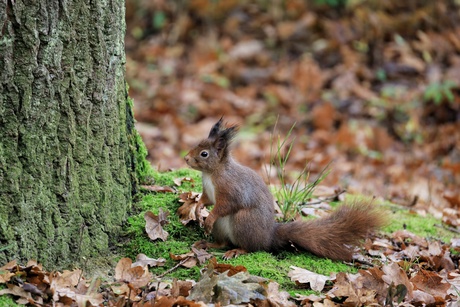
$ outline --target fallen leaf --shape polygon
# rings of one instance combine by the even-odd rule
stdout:
[[[186,182],[190,182],[192,183],[194,182],[193,178],[189,177],[179,177],[181,178],[176,178],[172,181],[178,186],[181,186],[184,181]]]
[[[16,274],[9,272],[11,271],[5,270],[0,269],[0,284],[5,283],[9,281],[10,281],[11,277],[15,275]]]
[[[408,293],[407,293],[409,301],[411,298],[412,300],[413,285],[409,280],[407,276],[407,275],[398,264],[393,262],[393,263],[386,265],[382,267],[382,271],[385,273],[382,277],[383,281],[388,285],[394,284],[396,286],[401,284],[405,286],[407,289]]]
[[[136,256],[136,263],[135,261],[132,265],[132,267],[139,266],[149,266],[151,267],[164,266],[167,259],[161,258],[156,259],[147,257],[145,254],[144,254],[141,253]]]
[[[166,241],[168,234],[163,228],[164,225],[168,223],[167,218],[169,213],[165,212],[164,213],[161,207],[159,210],[159,214],[157,215],[150,211],[147,211],[144,216],[146,223],[145,229],[148,235],[151,240],[162,239],[160,240]]]
[[[375,302],[376,291],[363,286],[358,280],[361,276],[358,274],[348,274],[343,272],[337,273],[336,281],[333,287],[327,294],[330,298],[341,297],[346,297],[344,304],[354,306],[363,306],[371,304]]]
[[[7,289],[4,289],[0,290],[0,295],[10,294],[14,296],[17,296],[21,298],[25,298],[28,302],[30,299],[33,303],[34,301],[34,300],[29,292],[26,291],[21,287],[15,285],[9,284],[7,284]]]
[[[428,293],[433,296],[441,297],[445,297],[451,285],[442,278],[438,273],[432,271],[422,270],[418,271],[415,276],[410,279],[416,289],[420,290],[424,292]]]
[[[70,271],[65,270],[61,273],[57,271],[49,276],[50,282],[50,289],[53,294],[53,300],[56,302],[61,302],[66,305],[70,305],[73,301],[81,305],[82,301],[91,306],[99,306],[103,301],[103,297],[101,293],[91,292],[82,294],[78,293],[77,288],[79,282],[86,282],[82,276],[82,271],[77,269],[78,270]]]
[[[388,287],[383,280],[382,277],[384,273],[379,267],[374,267],[367,270],[359,270],[360,276],[356,279],[356,283],[357,283],[363,288],[375,291],[376,293],[376,297],[379,303],[383,305],[387,293]]]
[[[9,270],[11,270],[18,266],[16,260],[13,260],[9,262],[8,263],[1,267],[0,266],[0,271]]]
[[[171,253],[170,254],[171,259],[172,259],[176,261],[180,261],[182,266],[187,268],[191,268],[197,265],[197,258],[196,258],[194,253],[193,252],[189,252],[189,253],[179,255],[175,255]]]
[[[196,301],[202,301],[206,303],[219,303],[223,306],[231,304],[236,304],[247,303],[254,299],[264,300],[266,292],[264,288],[257,282],[251,282],[249,273],[245,272],[241,272],[230,277],[226,273],[217,275],[218,276],[213,275],[212,272],[205,272],[200,280],[192,289],[190,295],[186,298]]]
[[[192,251],[195,255],[196,259],[197,259],[199,264],[201,265],[207,260],[213,257],[214,256],[206,251],[207,250],[202,249],[198,249],[194,247],[192,247]]]
[[[171,296],[176,297],[176,298],[181,296],[183,297],[187,297],[190,293],[190,291],[195,283],[196,282],[188,281],[183,281],[175,279],[174,278],[171,290]]]
[[[217,281],[217,276],[214,275],[212,269],[209,269],[208,265],[208,270],[204,271],[196,285],[191,289],[190,294],[187,298],[193,301],[201,301],[205,303],[209,303],[213,301],[213,298],[216,293],[215,288]]]
[[[226,273],[230,276],[232,276],[240,272],[247,272],[247,269],[243,266],[242,265],[234,266],[230,264],[222,263],[217,263],[217,262],[216,258],[211,258],[210,263],[212,266],[214,271],[220,273],[228,272]]]
[[[180,197],[179,202],[183,202],[184,204],[178,208],[177,213],[179,215],[181,223],[184,225],[188,224],[191,221],[198,221],[201,226],[203,226],[204,220],[209,214],[208,210],[204,206],[200,201],[201,197],[201,193],[190,192],[180,193],[179,199]]]
[[[155,192],[162,192],[175,193],[176,191],[171,187],[167,186],[149,185],[141,185],[141,187],[147,190]]]
[[[429,306],[435,303],[435,298],[430,294],[426,292],[419,290],[414,290],[413,293],[413,297],[411,301],[410,300],[411,303],[416,305],[417,306]]]
[[[205,307],[208,305],[206,305],[201,302],[196,302],[192,300],[188,300],[182,296],[177,297],[164,296],[160,296],[155,301],[154,307],[173,307],[177,306],[198,307]],[[145,307],[149,306],[143,305],[141,306]]]
[[[138,266],[132,267],[132,260],[129,258],[122,258],[117,264],[115,271],[115,279],[119,281],[124,282],[131,284],[135,288],[140,288],[146,286],[153,277],[153,276],[148,270],[147,266]]]
[[[421,247],[426,248],[428,247],[428,244],[426,240],[414,234],[409,231],[404,229],[405,230],[401,230],[395,231],[392,235],[394,239],[403,242],[408,239],[410,239],[410,242]]]
[[[297,267],[291,265],[291,270],[288,274],[292,281],[299,283],[309,283],[312,290],[318,291],[322,291],[325,285],[326,281],[335,279],[335,274],[331,274],[331,277],[315,273],[311,271]]]
[[[279,284],[275,282],[270,282],[267,287],[266,292],[267,292],[266,299],[268,306],[280,306],[292,307],[296,306],[296,304],[288,299],[292,298],[291,297],[289,293],[285,291],[280,291],[279,288]]]

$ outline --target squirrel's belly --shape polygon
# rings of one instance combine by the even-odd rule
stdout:
[[[233,231],[231,216],[224,216],[226,217],[219,218],[216,222],[214,227],[218,227],[219,228],[219,232],[226,237],[234,244],[236,244]]]

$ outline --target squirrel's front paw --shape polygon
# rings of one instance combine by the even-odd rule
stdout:
[[[211,232],[216,219],[214,216],[214,215],[211,214],[205,219],[204,224],[205,232],[206,234],[210,234]]]

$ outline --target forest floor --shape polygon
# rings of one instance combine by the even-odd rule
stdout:
[[[347,1],[319,0],[266,1],[210,0],[174,1],[127,1],[127,77],[135,108],[136,126],[148,149],[148,158],[157,172],[152,183],[145,185],[134,215],[128,220],[127,233],[135,238],[121,243],[126,253],[116,266],[114,274],[103,279],[85,280],[82,271],[47,272],[35,261],[23,266],[13,262],[0,268],[0,283],[8,286],[0,292],[13,294],[19,303],[41,304],[77,304],[121,306],[195,306],[235,304],[265,306],[356,306],[376,304],[390,306],[455,305],[459,302],[460,284],[459,255],[460,203],[460,7],[457,1]],[[197,192],[201,191],[199,173],[186,169],[183,155],[208,133],[210,128],[221,117],[241,127],[234,153],[239,162],[256,170],[269,182],[277,184],[276,174],[265,171],[270,163],[273,139],[287,137],[294,144],[285,170],[292,179],[307,165],[313,180],[327,167],[329,171],[315,197],[341,199],[345,194],[373,197],[386,208],[392,223],[367,240],[354,263],[335,262],[305,254],[287,252],[275,255],[259,252],[228,261],[208,260],[222,251],[207,252],[190,248],[190,243],[204,237],[200,224],[206,212],[195,214]],[[0,295],[0,304],[12,304],[10,299]],[[324,208],[314,208],[314,215],[325,215]],[[187,209],[184,216],[175,213],[185,204]],[[19,287],[17,276],[28,281]],[[334,206],[334,202],[324,200],[321,205]]]
[[[127,1],[127,72],[131,95],[134,99],[137,127],[147,145],[150,161],[159,171],[187,167],[182,157],[195,144],[206,135],[213,123],[224,115],[227,122],[240,124],[242,130],[235,151],[238,160],[265,176],[265,168],[270,158],[270,139],[276,123],[276,135],[284,136],[295,123],[292,135],[295,145],[288,165],[293,173],[308,164],[313,177],[330,164],[330,172],[324,183],[330,186],[339,186],[350,192],[378,197],[444,218],[456,228],[458,215],[448,208],[457,208],[460,204],[460,25],[459,8],[453,1],[360,1],[355,5],[328,5],[329,1],[292,1],[266,5],[242,1],[189,1],[181,5],[159,1],[150,4]]]

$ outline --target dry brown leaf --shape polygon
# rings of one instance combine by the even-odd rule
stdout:
[[[13,260],[9,262],[8,263],[1,267],[0,266],[0,271],[9,270],[11,270],[18,266],[16,260]]]
[[[327,130],[331,130],[337,117],[336,110],[331,103],[327,102],[326,103],[315,105],[312,111],[312,118],[315,128],[320,129]]]
[[[175,279],[174,278],[173,283],[171,289],[171,296],[176,298],[180,296],[185,297],[187,297],[190,293],[190,291],[195,283],[196,282],[188,281],[183,281]]]
[[[403,242],[407,239],[411,239],[411,243],[421,246],[419,247],[427,248],[428,244],[426,240],[414,234],[409,231],[404,229],[405,230],[399,230],[394,232],[392,235],[393,238],[398,241]]]
[[[141,185],[141,187],[147,190],[155,192],[162,192],[175,193],[176,191],[171,187],[167,186],[149,185]]]
[[[151,240],[161,239],[165,242],[168,236],[168,232],[163,229],[163,226],[168,223],[167,217],[170,213],[164,212],[161,207],[159,210],[159,214],[157,215],[150,211],[148,211],[144,214],[144,218],[146,222],[145,228],[148,235]]]
[[[421,270],[417,272],[415,276],[410,279],[416,289],[426,292],[435,297],[435,296],[444,298],[447,294],[447,292],[450,288],[450,284],[444,281],[444,280],[438,273],[421,269]]]
[[[304,284],[309,283],[312,290],[318,291],[322,291],[325,285],[326,281],[335,279],[335,274],[333,274],[329,277],[324,275],[318,274],[308,270],[293,266],[289,267],[292,269],[288,274],[292,281],[294,281],[297,283],[302,283]]]
[[[414,291],[413,292],[413,297],[410,303],[414,304],[417,306],[429,306],[435,303],[436,300],[435,299],[432,295],[426,292],[420,290],[416,290]]]
[[[4,270],[0,269],[0,284],[5,283],[9,281],[10,281],[11,277],[15,275],[15,274],[7,270]]]
[[[129,258],[122,258],[117,264],[115,271],[115,278],[116,280],[128,283],[135,288],[140,288],[145,286],[149,283],[153,276],[148,270],[147,266],[138,266],[132,267],[132,260]]]
[[[323,72],[317,62],[310,56],[306,56],[299,62],[295,64],[297,64],[294,69],[292,79],[291,81],[304,96],[307,101],[310,102],[314,101],[319,98],[322,89],[325,81],[325,77]]]
[[[401,284],[405,286],[407,290],[408,300],[412,299],[413,287],[412,283],[408,279],[407,275],[397,263],[392,263],[382,267],[382,271],[386,274],[382,276],[383,282],[384,280],[387,285],[391,285],[393,284],[396,286]]]
[[[130,288],[127,283],[121,282],[123,283],[116,284],[112,284],[110,287],[112,290],[117,296],[126,295],[131,291]]]
[[[266,298],[267,306],[274,307],[292,307],[296,306],[296,304],[288,299],[292,298],[291,297],[289,293],[285,291],[280,291],[279,288],[279,284],[275,282],[270,282],[267,287],[266,291],[267,293]]]
[[[459,296],[460,284],[460,274],[456,272],[449,272],[448,271],[446,280],[451,286],[449,290],[448,289],[448,294],[452,296],[452,297],[456,297],[458,301],[460,294]]]
[[[201,265],[207,260],[213,257],[214,256],[206,251],[207,250],[202,249],[198,249],[194,247],[192,247],[192,251],[195,255],[196,259],[197,259],[199,264]]]
[[[194,182],[193,178],[189,177],[179,177],[181,178],[176,178],[172,181],[178,186],[181,186],[183,182],[192,182],[192,183]]]
[[[82,278],[82,271],[77,269],[78,270],[70,271],[64,270],[63,273],[56,272],[50,275],[50,289],[53,294],[53,300],[56,302],[61,302],[65,304],[69,304],[69,302],[75,302],[80,305],[84,302],[92,306],[99,306],[104,301],[101,293],[92,292],[84,293],[78,293],[78,286],[79,282],[84,283],[86,282],[84,278]]]
[[[247,272],[247,269],[243,266],[242,265],[234,266],[230,264],[222,263],[217,263],[217,258],[213,258],[209,261],[212,266],[215,272],[222,273],[227,272],[228,276],[232,276],[240,272]]]
[[[183,202],[184,204],[178,208],[177,213],[179,216],[182,224],[185,225],[192,221],[198,221],[201,226],[203,226],[204,220],[209,214],[208,210],[204,206],[200,201],[202,193],[189,192],[185,192],[180,194],[179,198],[179,202]]]
[[[175,255],[171,253],[170,254],[171,259],[176,261],[180,261],[182,266],[187,268],[191,268],[197,265],[197,258],[196,258],[194,253],[193,252],[189,252],[189,253],[179,255]]]
[[[197,302],[189,300],[182,296],[177,297],[165,296],[159,296],[155,301],[154,307],[172,307],[177,306],[198,307],[206,307],[207,305],[202,302]],[[143,305],[145,307],[149,307],[144,305]]]
[[[26,291],[21,287],[15,285],[9,284],[7,284],[7,288],[5,289],[0,290],[0,295],[10,294],[14,296],[18,296],[18,297],[26,299],[27,301],[31,301],[34,302],[34,300],[32,297],[31,293],[30,293]]]
[[[375,298],[376,292],[370,289],[358,287],[352,280],[356,279],[357,275],[347,274],[343,272],[337,273],[336,281],[333,287],[327,294],[330,298],[339,297],[347,297],[344,303],[349,305],[358,306],[367,305],[375,302]]]
[[[138,266],[151,266],[149,267],[164,266],[167,259],[161,258],[156,259],[148,257],[145,254],[141,253],[136,256],[136,262],[132,264],[133,267]]]
[[[202,276],[197,284],[193,287],[188,299],[198,301],[202,301],[206,303],[219,303],[223,306],[234,304],[248,303],[252,300],[265,300],[265,290],[261,285],[259,280],[255,280],[246,272],[241,272],[230,277],[226,274],[213,275],[213,270],[207,270]]]

